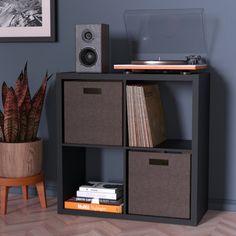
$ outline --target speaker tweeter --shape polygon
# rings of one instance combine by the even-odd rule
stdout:
[[[92,34],[91,30],[87,29],[85,29],[82,34],[82,38],[85,42],[89,42],[93,40],[93,32]]]

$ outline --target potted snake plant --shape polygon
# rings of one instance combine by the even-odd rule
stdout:
[[[2,99],[3,111],[0,111],[0,177],[17,178],[33,176],[40,173],[42,168],[42,140],[36,136],[37,134],[47,86],[47,83],[51,76],[46,73],[41,85],[32,98],[30,92],[28,83],[27,63],[16,81],[15,89],[7,86],[6,82],[3,82],[2,87]]]

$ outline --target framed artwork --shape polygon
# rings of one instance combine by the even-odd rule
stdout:
[[[0,0],[0,42],[41,42],[45,41],[46,42],[55,41],[55,0]]]

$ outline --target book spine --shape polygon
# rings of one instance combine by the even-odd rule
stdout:
[[[91,203],[92,199],[93,198],[80,197],[76,197],[75,200],[79,202],[82,202]]]
[[[123,207],[123,205],[116,206],[112,205],[98,204],[94,204],[75,202],[65,201],[64,203],[64,207],[67,209],[81,210],[92,211],[102,212],[117,213],[122,213]]]
[[[115,200],[103,199],[99,199],[99,204],[108,204],[119,205],[123,202],[120,200]],[[76,197],[75,200],[79,202],[85,202],[90,203],[92,202],[93,198],[80,197]]]
[[[91,192],[95,192],[108,193],[114,193],[114,194],[118,192],[118,190],[116,189],[108,189],[102,188],[86,187],[80,186],[79,189],[79,191]]]
[[[78,190],[76,193],[76,196],[79,197],[83,197],[98,198],[109,199],[113,200],[117,200],[120,196],[120,194],[116,193],[108,193],[92,192],[88,192],[84,191],[86,192],[82,191],[84,192]]]

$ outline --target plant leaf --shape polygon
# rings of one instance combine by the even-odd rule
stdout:
[[[31,98],[28,82],[27,67],[27,63],[26,63],[23,76],[24,78],[25,84],[26,82],[27,89],[24,101],[23,103],[27,112],[29,112],[31,108]]]
[[[20,121],[19,127],[20,125],[19,133],[19,137],[20,141],[26,141],[26,137],[28,124],[28,117],[32,106],[31,105],[31,100],[29,88],[28,87],[24,101],[19,112],[20,114],[20,118],[19,123]]]
[[[41,114],[43,106],[44,100],[47,84],[48,79],[48,75],[46,72],[46,74],[39,89],[38,90],[35,94],[33,98],[32,97],[31,109],[29,113],[28,120],[28,125],[27,130],[26,141],[32,141],[36,139],[40,121]]]
[[[20,141],[26,141],[26,137],[28,124],[28,118],[31,108],[31,99],[29,89],[28,87],[24,102],[23,103],[21,107],[20,114],[20,122],[19,137]]]
[[[4,135],[3,131],[4,123],[4,116],[1,110],[0,111],[0,141],[3,142],[4,140]]]
[[[27,70],[28,62],[26,61],[24,68],[24,74],[27,74]]]
[[[18,96],[20,94],[21,84],[23,77],[23,73],[22,70],[16,81],[16,85],[15,92],[16,96]]]
[[[3,126],[4,122],[4,116],[1,110],[0,111],[0,126]]]
[[[26,74],[22,72],[21,73],[16,82],[16,88],[15,93],[16,93],[18,109],[21,110],[21,108],[26,96],[28,88],[28,86],[27,71]]]
[[[19,128],[20,126],[19,133],[19,141],[22,142],[26,141],[25,138],[26,140],[27,127],[27,123],[28,113],[25,103],[23,103],[20,113]]]
[[[17,142],[18,133],[19,125],[19,117],[18,112],[17,99],[13,88],[11,87],[10,87],[7,92],[6,100],[4,106],[4,133],[5,141],[10,143]]]
[[[2,127],[0,127],[0,142],[4,142],[4,137],[2,129]]]
[[[24,141],[25,141],[27,130],[27,121],[28,115],[30,111],[31,107],[31,99],[28,82],[27,63],[27,61],[24,68],[24,72],[21,73],[22,76],[21,76],[19,85],[18,96],[17,95],[18,101],[18,107],[20,116],[19,123],[19,141],[23,142]]]
[[[3,81],[2,88],[2,101],[3,107],[5,103],[8,90],[8,87],[6,83],[4,82]]]

